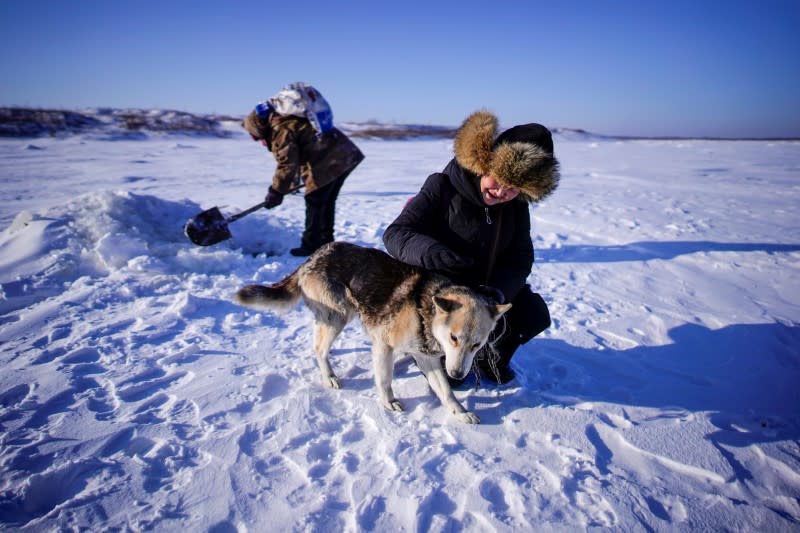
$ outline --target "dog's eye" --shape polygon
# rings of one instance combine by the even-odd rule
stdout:
[[[450,334],[450,339],[453,344],[457,346],[458,344],[458,340],[456,336],[452,334]]]

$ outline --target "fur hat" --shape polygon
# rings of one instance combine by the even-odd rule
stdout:
[[[454,149],[456,160],[462,167],[478,176],[490,175],[502,185],[518,188],[526,199],[531,202],[538,202],[552,193],[556,188],[560,179],[559,164],[553,153],[553,143],[550,131],[542,125],[533,123],[516,126],[505,131],[497,137],[498,120],[492,113],[485,111],[478,111],[469,116],[457,131],[454,143]]]
[[[258,139],[262,139],[266,135],[263,133],[269,130],[269,126],[268,119],[258,114],[256,110],[252,110],[247,116],[242,123],[242,127],[252,136]]]

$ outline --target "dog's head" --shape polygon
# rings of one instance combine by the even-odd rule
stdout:
[[[451,286],[439,291],[434,297],[434,315],[432,325],[432,333],[441,346],[445,354],[445,369],[448,375],[455,379],[463,379],[471,368],[475,354],[485,344],[497,321],[511,306],[511,304],[497,304],[465,287]]]

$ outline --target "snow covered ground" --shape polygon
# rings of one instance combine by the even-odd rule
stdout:
[[[262,200],[274,163],[266,150],[240,136],[229,139],[153,136],[140,140],[101,140],[90,136],[0,141],[0,529],[28,531],[509,531],[607,529],[623,531],[798,531],[800,523],[800,142],[700,141],[620,141],[556,135],[556,151],[564,169],[561,187],[548,201],[531,209],[537,260],[529,281],[550,305],[554,326],[520,350],[514,361],[520,380],[505,387],[462,388],[455,394],[482,418],[479,426],[462,425],[450,418],[407,357],[397,361],[395,391],[408,410],[398,414],[382,409],[373,384],[368,340],[355,322],[335,344],[332,360],[345,388],[337,391],[322,387],[311,351],[310,314],[302,307],[281,315],[255,312],[233,304],[233,292],[246,283],[275,281],[301,263],[287,251],[298,243],[303,219],[302,196],[289,196],[277,210],[258,212],[231,224],[234,239],[206,249],[192,245],[181,232],[186,219],[212,205],[231,215]],[[380,248],[382,232],[429,173],[442,169],[452,154],[450,141],[358,141],[367,158],[345,183],[338,206],[337,238]]]

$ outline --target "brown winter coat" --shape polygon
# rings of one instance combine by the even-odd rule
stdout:
[[[308,120],[294,116],[283,116],[271,111],[267,120],[260,119],[253,111],[244,122],[245,129],[252,135],[266,141],[267,147],[274,155],[277,165],[272,181],[272,189],[285,194],[300,183],[305,182],[305,194],[308,194],[330,183],[337,178],[353,170],[364,158],[363,154],[353,142],[341,131],[334,128],[318,138],[314,129]]]

